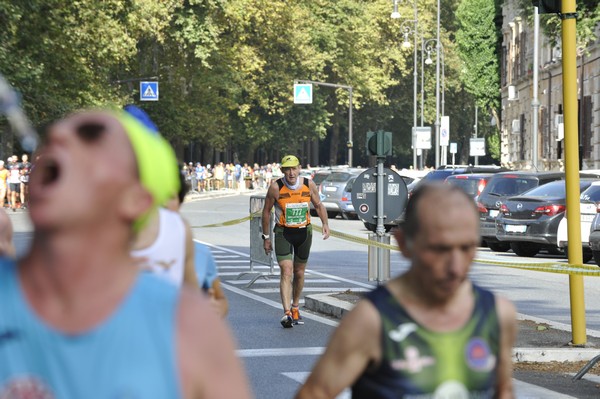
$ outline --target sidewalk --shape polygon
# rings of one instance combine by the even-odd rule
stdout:
[[[587,346],[583,348],[570,346],[571,337],[570,326],[522,314],[518,314],[518,328],[517,341],[513,353],[513,361],[517,363],[524,362],[575,362],[588,361],[600,354],[600,331],[588,330]],[[340,319],[346,312],[351,310],[354,305],[360,298],[360,294],[351,292],[344,292],[335,294],[320,294],[305,296],[305,307],[310,310]]]

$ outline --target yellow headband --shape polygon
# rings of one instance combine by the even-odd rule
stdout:
[[[167,200],[177,194],[180,185],[177,173],[179,173],[177,160],[171,145],[159,134],[152,131],[134,117],[125,112],[120,112],[117,116],[129,138],[136,157],[140,182],[153,197],[153,209],[157,206],[163,205]],[[148,219],[149,212],[134,222],[134,231],[139,231]]]

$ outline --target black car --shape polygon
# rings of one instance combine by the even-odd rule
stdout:
[[[445,182],[452,185],[459,187],[465,191],[468,195],[475,199],[479,196],[491,178],[495,174],[485,173],[477,173],[473,174],[465,174],[451,175],[446,178]]]
[[[559,180],[550,182],[530,190],[520,195],[506,198],[500,207],[500,212],[495,220],[496,228],[496,238],[501,242],[508,243],[510,247],[517,255],[531,257],[536,255],[541,249],[545,249],[552,253],[560,253],[557,244],[557,229],[566,209],[566,180]],[[596,179],[580,179],[580,193],[589,187]]]
[[[499,213],[502,204],[508,197],[521,194],[531,189],[553,181],[564,179],[565,175],[564,172],[524,172],[503,172],[495,174],[489,181],[477,199],[477,204],[480,214],[480,232],[482,240],[492,251],[504,252],[510,250],[510,245],[504,242],[500,242],[496,237],[496,225],[495,220]]]

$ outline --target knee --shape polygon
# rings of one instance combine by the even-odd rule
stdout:
[[[298,268],[294,270],[294,278],[304,278],[305,273],[305,269],[303,268]]]

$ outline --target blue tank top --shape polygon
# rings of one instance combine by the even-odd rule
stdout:
[[[4,259],[0,261],[0,397],[23,398],[27,397],[72,399],[118,399],[177,398],[181,397],[175,353],[175,321],[179,290],[149,274],[141,273],[129,293],[113,313],[98,326],[85,333],[73,335],[64,334],[45,324],[32,310],[23,295],[17,275],[15,262]]]
[[[470,320],[461,328],[453,332],[440,333],[429,330],[418,324],[392,295],[385,286],[380,286],[365,296],[380,313],[382,330],[381,339],[382,359],[377,367],[372,366],[353,384],[351,397],[369,399],[424,398],[493,398],[495,394],[497,363],[499,352],[500,328],[495,306],[495,299],[492,293],[474,285],[473,289],[475,304]]]

